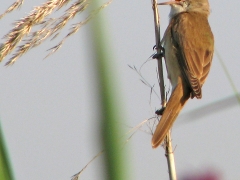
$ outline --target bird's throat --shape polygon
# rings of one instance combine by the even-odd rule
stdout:
[[[180,5],[174,4],[171,5],[171,10],[169,15],[170,19],[176,15],[182,12],[185,12],[186,11],[186,7]]]

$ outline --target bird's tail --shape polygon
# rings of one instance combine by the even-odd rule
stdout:
[[[180,81],[173,91],[165,109],[162,116],[160,121],[153,135],[152,140],[152,147],[155,148],[156,148],[162,143],[168,132],[172,126],[178,115],[181,110],[187,101],[189,99],[190,95],[189,89],[185,88],[188,87],[184,84],[183,80],[181,81]]]

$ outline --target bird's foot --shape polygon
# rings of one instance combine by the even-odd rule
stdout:
[[[160,48],[160,53],[157,53],[152,56],[152,59],[159,59],[164,57],[164,53],[165,51],[163,47],[161,45]],[[158,49],[156,45],[155,46],[154,44],[153,49]]]
[[[155,114],[159,115],[163,115],[163,113],[165,109],[165,107],[162,107],[162,108],[155,111]]]
[[[159,59],[165,56],[164,55],[163,53],[158,54],[160,53],[157,53],[153,55],[152,58],[153,59]]]

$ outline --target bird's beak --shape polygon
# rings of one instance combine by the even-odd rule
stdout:
[[[173,0],[175,1],[171,1],[160,3],[156,4],[158,5],[168,5],[177,4],[181,4],[182,2],[182,0]]]

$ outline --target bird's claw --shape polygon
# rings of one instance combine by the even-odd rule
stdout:
[[[162,108],[155,111],[155,114],[159,115],[163,115],[163,113],[165,109],[165,107],[162,107]]]
[[[164,55],[163,53],[158,54],[160,53],[157,53],[153,55],[152,58],[153,59],[159,59],[165,56]]]
[[[152,56],[152,59],[158,59],[163,58],[165,53],[165,49],[161,46],[160,47],[160,53],[157,53]],[[154,45],[153,47],[153,51],[155,49],[158,49],[156,45]]]
[[[155,44],[153,47],[153,49],[154,51],[157,47]]]

